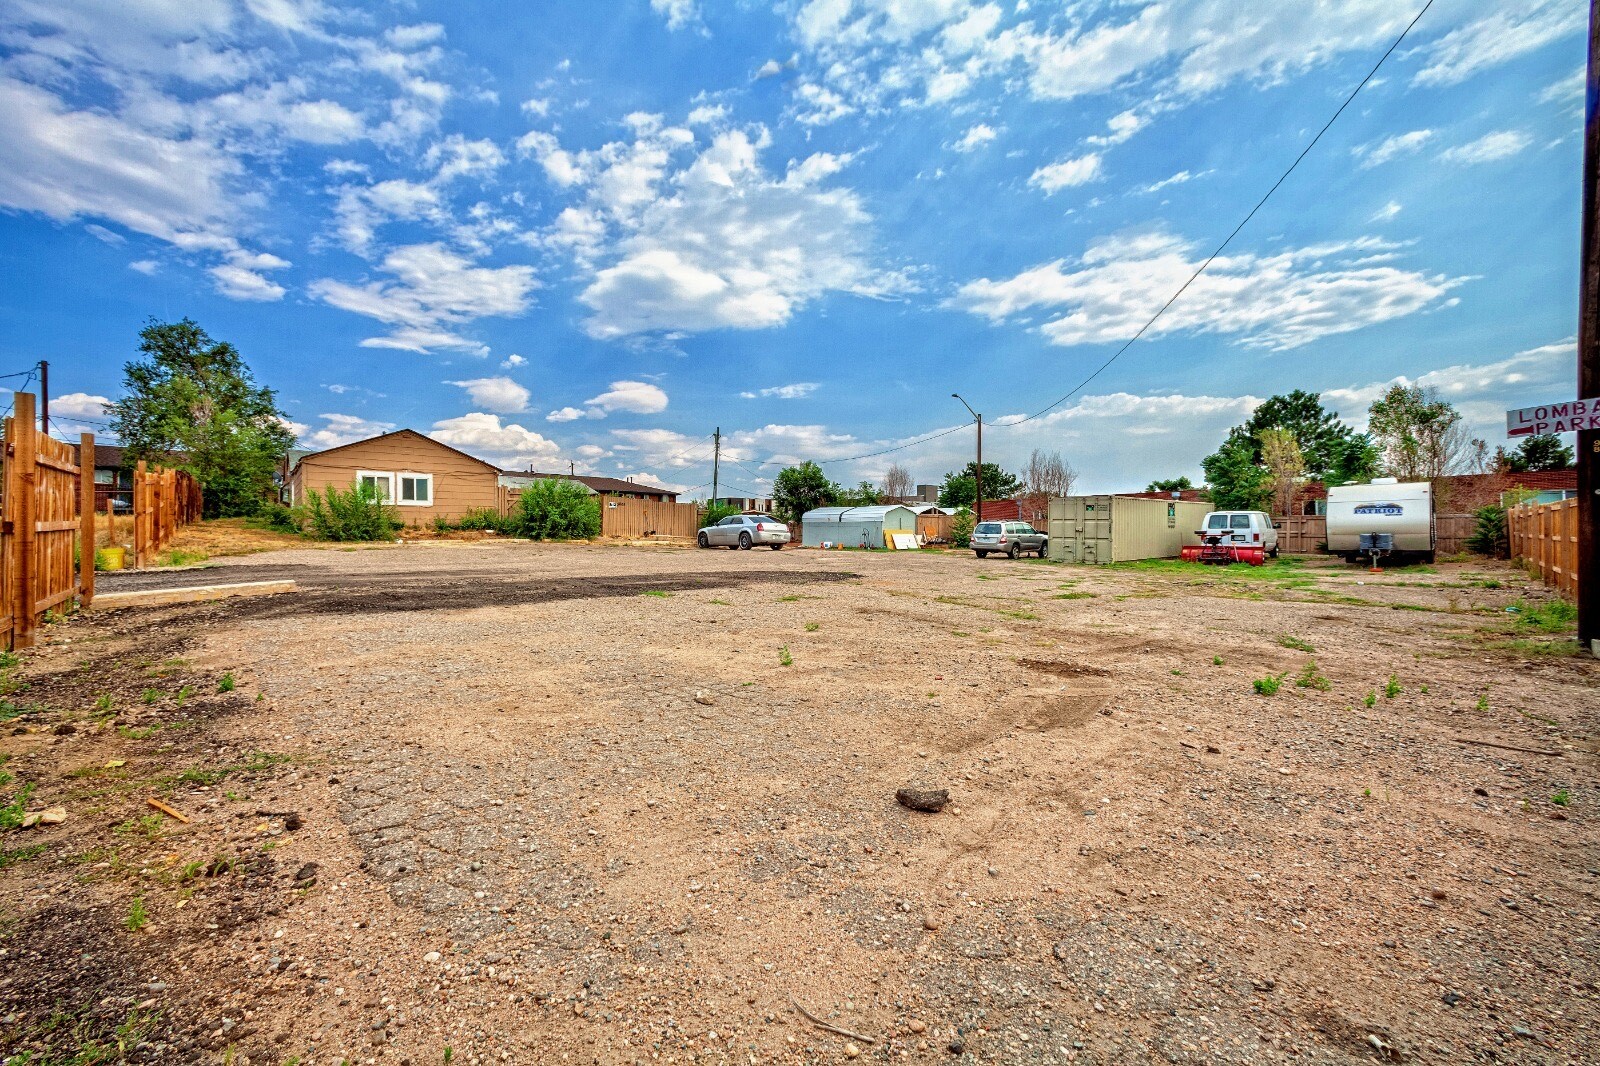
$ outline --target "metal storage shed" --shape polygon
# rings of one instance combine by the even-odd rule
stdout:
[[[801,517],[803,547],[819,547],[826,543],[848,547],[886,548],[885,534],[893,532],[915,533],[917,528],[916,515],[910,508],[900,505],[816,508]]]
[[[1057,497],[1049,501],[1049,557],[1054,561],[1100,564],[1155,558],[1177,558],[1183,545],[1200,543],[1196,533],[1213,504],[1207,503],[1104,495]]]

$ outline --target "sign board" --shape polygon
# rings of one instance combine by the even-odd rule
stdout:
[[[1507,411],[1507,434],[1512,437],[1545,434],[1575,432],[1582,430],[1600,430],[1600,398],[1556,403]]]

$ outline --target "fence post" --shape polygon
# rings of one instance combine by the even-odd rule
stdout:
[[[36,518],[37,468],[37,432],[34,395],[26,393],[15,393],[13,426],[15,441],[10,461],[16,465],[16,474],[11,483],[16,495],[15,507],[12,512],[15,543],[14,647],[25,648],[33,646],[35,639]]]
[[[148,498],[149,490],[146,460],[139,460],[135,466],[133,486],[133,528],[135,567],[142,570],[146,564],[145,558],[149,536],[147,528],[150,518],[150,510]]]
[[[86,607],[92,602],[95,590],[95,543],[94,478],[94,434],[83,432],[80,436],[79,457],[80,501],[79,508],[80,543],[79,554],[79,587],[81,606]]]

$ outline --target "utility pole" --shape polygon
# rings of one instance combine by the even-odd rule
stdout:
[[[720,427],[717,427],[714,433],[714,457],[711,505],[715,506],[719,497],[720,432]]]
[[[569,477],[575,477],[575,461],[569,461]]]
[[[1578,328],[1578,397],[1600,396],[1600,229],[1600,115],[1596,115],[1600,94],[1600,0],[1591,0],[1582,194],[1580,312]],[[1600,656],[1600,437],[1600,431],[1587,430],[1577,433],[1577,493],[1578,554],[1577,563],[1578,635],[1580,645]]]
[[[978,505],[973,510],[973,524],[984,521],[984,416],[973,410],[973,405],[963,400],[961,392],[952,392],[952,397],[962,401],[962,406],[978,425],[978,466],[974,467],[973,481],[978,483]],[[1600,4],[1600,0],[1594,1]]]
[[[41,428],[44,435],[48,436],[49,432],[49,365],[47,361],[40,360],[39,367],[41,380],[40,391],[40,408]]]

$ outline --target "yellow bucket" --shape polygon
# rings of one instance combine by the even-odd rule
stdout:
[[[122,570],[125,565],[125,548],[121,546],[110,546],[96,551],[96,569],[107,571],[115,571]]]

